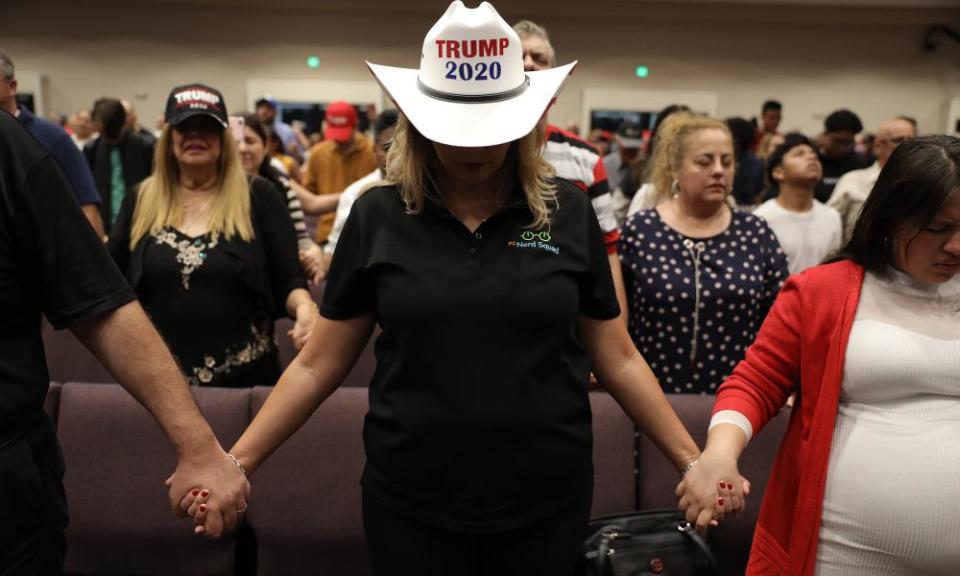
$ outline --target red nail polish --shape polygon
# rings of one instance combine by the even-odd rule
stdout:
[[[205,504],[201,504],[199,507],[199,511],[201,512],[205,512],[207,508]]]
[[[724,499],[721,497],[717,499],[717,503],[719,506],[723,506],[724,504]]]
[[[197,497],[200,491],[197,489],[193,489],[191,493],[193,497]]]
[[[200,492],[201,497],[206,498],[209,494],[209,492],[205,489]]]

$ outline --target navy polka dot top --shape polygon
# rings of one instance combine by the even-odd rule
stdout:
[[[724,232],[709,238],[688,238],[668,226],[655,209],[637,212],[622,227],[619,249],[629,304],[629,331],[636,346],[649,364],[666,393],[713,393],[743,357],[746,348],[752,343],[788,272],[786,258],[774,234],[763,219],[746,212],[733,211],[731,223]]]

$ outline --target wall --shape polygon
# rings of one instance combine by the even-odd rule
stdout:
[[[960,47],[944,41],[935,55],[921,51],[921,36],[930,23],[960,27],[960,7],[882,7],[864,8],[798,5],[765,5],[598,0],[577,3],[529,0],[499,4],[508,22],[527,16],[549,27],[560,62],[576,58],[581,64],[550,116],[557,123],[581,117],[582,92],[587,88],[670,90],[715,92],[718,116],[757,114],[761,101],[774,96],[786,105],[783,128],[817,132],[826,113],[838,107],[854,108],[869,128],[895,113],[916,116],[923,131],[944,131],[950,100],[960,94]],[[247,94],[247,80],[276,79],[280,88],[285,80],[372,82],[362,60],[412,67],[416,64],[423,35],[447,3],[442,0],[421,0],[407,7],[382,0],[332,8],[325,3],[289,0],[268,4],[260,0],[213,0],[179,1],[139,0],[72,3],[5,0],[3,11],[16,26],[5,26],[0,45],[13,56],[20,70],[44,75],[47,110],[70,111],[106,94],[135,100],[145,125],[161,113],[168,90],[177,83],[201,79],[222,89],[232,110],[247,108],[256,94]],[[632,74],[638,64],[650,66],[652,76],[641,81]],[[322,62],[318,71],[306,68],[305,57],[318,54]]]

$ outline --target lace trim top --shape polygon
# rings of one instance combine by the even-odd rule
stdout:
[[[215,234],[210,235],[209,240],[205,240],[206,235],[192,239],[177,235],[177,233],[169,228],[164,228],[153,235],[157,244],[169,246],[177,251],[176,260],[181,266],[181,282],[184,289],[190,291],[190,276],[205,263],[207,256],[207,251],[216,247],[219,241],[219,236]]]

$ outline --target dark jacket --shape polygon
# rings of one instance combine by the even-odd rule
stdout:
[[[296,235],[284,199],[271,183],[256,176],[250,182],[251,209],[254,237],[249,243],[236,237],[229,240],[221,239],[218,246],[236,259],[236,277],[259,296],[262,304],[274,319],[286,315],[286,299],[292,290],[298,288],[308,289],[299,260]],[[142,237],[131,252],[129,248],[132,219],[137,199],[136,190],[132,189],[126,196],[108,244],[109,251],[132,287],[139,293],[146,245],[151,236]]]
[[[84,154],[90,166],[101,199],[100,210],[106,231],[110,232],[115,219],[111,213],[112,201],[111,170],[110,157],[111,149],[115,147],[119,149],[122,163],[125,189],[130,190],[150,175],[152,171],[154,150],[153,144],[137,135],[125,132],[115,144],[109,145],[102,136],[84,146]]]

